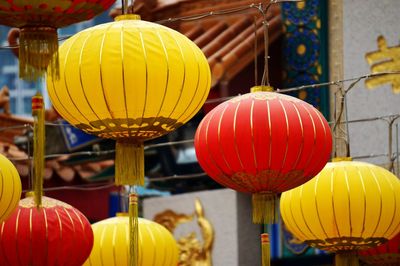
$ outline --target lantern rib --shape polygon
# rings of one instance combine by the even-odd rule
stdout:
[[[55,207],[54,211],[56,214],[58,220],[60,231],[59,235],[60,239],[59,238],[61,244],[63,241],[63,231],[62,222],[59,214],[57,209]],[[60,252],[60,248],[62,251],[62,247],[60,245],[57,251],[57,255],[55,256],[56,260],[55,260],[54,264],[57,265],[57,258],[59,258]]]
[[[285,117],[286,133],[286,141],[284,157],[283,158],[281,167],[279,171],[280,174],[284,173],[282,171],[284,168],[286,163],[288,148],[289,148],[289,144],[290,132],[288,119],[287,112],[282,102],[278,97],[278,102],[279,102],[281,106]],[[283,183],[280,185],[282,185],[286,182],[284,181],[289,179],[284,179]]]
[[[113,265],[117,265],[116,254],[116,246],[115,248],[116,242],[116,235],[117,227],[115,226],[113,227],[112,240],[112,249]]]
[[[75,38],[69,47],[67,52],[66,53],[64,63],[64,74],[63,72],[64,78],[64,83],[66,91],[70,99],[69,99],[75,108],[86,121],[90,124],[92,124],[91,123],[87,117],[80,111],[72,97],[68,86],[66,75],[66,69],[65,65],[67,61],[68,57],[69,54],[73,46],[77,39],[78,38]],[[79,121],[79,119],[77,119],[73,116],[72,116],[75,120]],[[56,91],[55,87],[54,90],[55,91]],[[60,102],[61,104],[61,101]]]
[[[351,205],[350,194],[351,196],[350,189],[348,179],[348,172],[346,171],[346,167],[343,167],[344,171],[344,174],[346,186],[347,191],[348,207],[349,222],[350,230],[350,237],[354,236],[352,235],[353,231],[352,224]]]
[[[364,180],[361,173],[360,168],[357,166],[356,166],[358,174],[358,176],[359,176],[363,191],[364,206],[363,217],[363,225],[361,233],[361,237],[364,237],[365,230],[366,214],[367,209],[366,206],[366,190]]]
[[[241,169],[239,170],[242,171],[244,170],[244,167],[242,161],[240,157],[240,153],[239,152],[237,143],[236,128],[237,115],[239,108],[241,104],[241,103],[239,100],[235,109],[233,120],[233,143],[236,153],[237,158],[238,158]],[[253,183],[252,181],[254,180],[251,180],[252,184]]]
[[[381,187],[373,170],[370,166],[367,166],[368,171],[369,170],[373,177],[378,189],[380,198],[380,204],[379,215],[376,226],[372,234],[371,233],[371,237],[374,237],[377,230],[379,226],[382,215],[382,192]]]
[[[303,204],[302,203],[303,188],[305,187],[301,186],[300,187],[299,189],[300,193],[299,201],[301,216],[302,214],[302,218],[309,232],[313,237],[314,239],[318,239],[318,238],[311,229],[307,222],[306,217],[304,214]]]
[[[337,237],[341,238],[341,235],[337,222],[335,209],[334,192],[334,182],[335,176],[334,174],[335,168],[332,167],[331,170],[331,175],[330,179],[331,187],[331,199],[332,205],[333,219],[337,235]]]
[[[74,240],[76,236],[75,232],[76,234],[76,229],[75,224],[70,214],[65,207],[62,208],[63,210],[67,215],[72,225],[74,236]],[[75,258],[76,260],[76,257]]]
[[[397,208],[396,195],[396,191],[394,187],[393,188],[393,183],[389,181],[387,174],[386,176],[386,172],[383,176],[384,176],[384,178],[387,182],[391,188],[392,192],[393,192],[394,206],[394,211],[391,220],[390,224],[387,229],[384,233],[383,235],[386,236],[386,234],[388,239],[389,239],[391,235],[395,232],[397,228],[395,226],[395,230],[392,233],[387,235],[388,231],[392,227],[394,220],[394,219],[396,215]]]
[[[101,266],[104,266],[103,261],[103,247],[104,243],[105,233],[106,232],[108,228],[107,227],[103,227],[102,230],[100,240],[99,247],[99,251],[100,255],[99,253],[100,258]],[[129,235],[129,233],[126,234]],[[129,252],[128,253],[129,255]]]
[[[251,142],[253,154],[253,158],[256,171],[257,173],[258,171],[258,165],[256,153],[255,148],[255,144],[254,127],[254,121],[253,123],[254,117],[254,99],[252,99],[252,102],[250,112],[250,122],[251,138]],[[262,187],[262,185],[259,178],[257,179],[261,187]]]
[[[155,264],[157,256],[156,253],[157,255],[157,248],[155,246],[155,240],[153,235],[151,231],[152,230],[149,230],[148,226],[145,225],[144,228],[148,233],[148,234],[152,240],[152,243],[154,252],[154,256],[152,257],[152,261],[151,265],[153,266],[157,266]],[[164,265],[163,263],[162,265]]]
[[[325,229],[320,216],[318,204],[317,195],[318,190],[317,189],[320,177],[320,174],[318,174],[315,178],[314,193],[314,197],[315,207],[317,215],[318,220],[322,230],[324,232],[325,236],[326,239],[330,238],[329,237]]]
[[[299,225],[298,225],[293,213],[293,207],[292,202],[293,201],[289,200],[289,204],[290,214],[292,218],[291,220],[293,221],[295,226],[297,230],[296,231],[300,233],[301,236],[302,234],[303,239],[307,239],[306,235],[304,233],[301,229]],[[290,196],[291,199],[293,196],[293,190],[291,190],[287,192]],[[305,224],[305,221],[304,222]]]
[[[205,144],[207,148],[208,153],[210,156],[210,161],[219,172],[219,174],[224,176],[224,179],[221,179],[221,181],[223,180],[222,184],[228,187],[231,187],[232,182],[228,185],[226,182],[226,180],[230,180],[228,181],[231,182],[231,179],[227,177],[226,176],[220,167],[215,161],[214,156],[213,158],[213,153],[210,152],[210,150],[208,142],[208,134],[210,122],[212,118],[215,114],[217,112],[213,112],[211,115],[211,117],[208,121],[208,122],[206,126],[205,139]],[[244,189],[247,190],[247,188]]]
[[[0,175],[1,179],[0,177],[1,183],[0,185],[1,189],[0,200],[4,199],[3,198],[4,188],[4,178],[2,169],[0,169]],[[7,206],[7,208],[5,212],[3,212],[3,213],[0,217],[0,221],[2,221],[7,214],[7,211],[11,203],[12,202],[9,202],[9,206]]]
[[[181,119],[192,104],[196,94],[197,94],[200,83],[200,63],[198,59],[198,56],[191,45],[189,46],[192,52],[196,59],[197,67],[197,79],[196,88],[194,93],[190,101],[187,105],[185,109],[185,112],[182,112],[177,119],[177,121],[181,120]],[[192,116],[203,102],[203,100],[201,100],[197,105],[195,109],[193,109],[193,110],[188,117],[192,117]],[[177,45],[182,49],[180,46],[179,42],[177,42]],[[187,118],[183,118],[185,119],[182,119],[185,123]],[[206,90],[205,91],[204,89],[203,94],[206,94]],[[186,84],[186,79],[185,82]]]
[[[42,208],[43,214],[45,225],[45,235],[46,239],[45,244],[45,264],[43,265],[48,265],[48,257],[49,249],[48,245],[49,241],[48,242],[49,237],[48,228],[48,221],[47,217],[46,208]]]
[[[12,264],[8,261],[7,254],[4,250],[4,245],[1,243],[0,242],[1,249],[1,253],[4,254],[3,258],[5,261],[7,265],[11,265]],[[3,237],[4,227],[5,223],[2,223],[1,227],[0,240],[4,240],[3,239]],[[0,241],[2,242],[4,241]]]
[[[125,235],[124,233],[125,237],[125,243],[129,243],[130,239],[129,241],[129,224],[125,224]],[[126,245],[126,261],[129,262],[130,260],[130,250],[129,245],[130,244]],[[104,232],[104,227],[103,230]],[[102,250],[101,248],[100,250]]]
[[[143,109],[139,126],[141,126],[143,123],[143,119],[146,109],[147,104],[148,88],[148,61],[146,49],[144,40],[143,36],[143,32],[140,31],[140,29],[138,29],[141,42],[141,45],[143,50],[143,54],[145,65],[145,93]]]
[[[310,112],[307,107],[303,104],[301,104],[301,105],[308,114],[310,119],[313,126],[313,130],[314,136],[313,140],[314,140],[312,147],[312,149],[304,166],[304,169],[307,169],[312,161],[311,159],[313,158],[315,152],[316,142],[316,128],[314,120]],[[306,177],[313,173],[303,173]],[[307,106],[308,108],[308,103]]]
[[[121,53],[120,51],[121,59],[121,64],[122,72],[121,70],[122,80],[122,86],[124,97],[124,106],[126,118],[126,123],[128,136],[131,137],[131,131],[129,128],[129,119],[127,101],[126,87],[125,76],[125,72],[124,61],[125,63],[124,56],[124,25],[125,24],[121,23],[120,40],[120,45]]]
[[[271,118],[270,107],[269,100],[266,101],[267,107],[267,114],[268,120],[269,132],[269,151],[268,166],[268,170],[272,169],[271,168],[272,158],[272,127]],[[270,188],[271,181],[270,178],[267,178],[267,188]]]
[[[225,155],[224,150],[221,146],[221,126],[223,117],[225,113],[229,106],[229,104],[225,104],[224,108],[220,114],[218,121],[218,129],[217,133],[218,141],[218,147],[221,155],[225,164],[228,169],[232,170],[232,168],[230,164],[228,162]],[[210,121],[213,119],[211,118],[209,121]]]
[[[300,148],[298,149],[298,153],[297,158],[293,166],[292,165],[292,169],[296,169],[300,160],[301,155],[303,151],[304,145],[304,131],[303,122],[300,115],[299,111],[295,103],[290,101],[290,102],[293,106],[296,111],[297,115],[297,116],[299,120],[301,131],[301,139]]]
[[[159,39],[164,52],[166,64],[167,65],[166,74],[166,79],[164,93],[162,97],[161,104],[156,115],[153,120],[152,124],[154,123],[157,117],[159,117],[160,112],[161,112],[164,105],[166,96],[168,92],[169,84],[170,69],[169,62],[169,58],[167,50],[164,42],[160,34],[158,29],[155,29],[157,35]]]
[[[21,209],[18,209],[18,212],[16,218],[15,229],[15,233],[14,235],[16,236],[15,240],[16,248],[15,246],[16,254],[15,252],[17,260],[18,264],[18,265],[22,265],[20,259],[21,258],[17,255],[19,254],[18,247],[19,247],[18,242],[19,237],[18,236],[19,223],[19,219],[21,211]]]
[[[102,65],[103,61],[103,49],[106,37],[107,31],[111,28],[112,24],[110,24],[106,29],[101,40],[99,56],[99,66],[100,84],[101,90],[103,94],[104,100],[104,102],[106,105],[111,118],[115,118],[114,117],[112,113],[108,104],[107,98],[105,94],[103,80],[103,69]],[[105,123],[97,114],[94,110],[88,99],[83,85],[82,76],[82,59],[83,49],[85,48],[86,44],[86,43],[89,38],[93,33],[93,31],[90,31],[90,33],[87,38],[84,42],[81,48],[81,51],[79,57],[79,79],[81,86],[83,94],[87,103],[89,107],[92,112],[97,118],[105,127],[106,128],[111,131],[112,130],[110,126]]]
[[[160,265],[169,265],[165,262],[168,262],[167,257],[167,252],[162,252],[164,254],[163,259],[163,263]],[[162,234],[162,232],[160,227],[155,227],[154,229],[160,233],[161,236]],[[167,244],[164,238],[161,238],[164,244],[163,247],[164,247],[164,251],[165,251],[166,244]],[[155,248],[155,241],[153,241],[153,245]],[[154,235],[152,238],[154,239]],[[153,264],[156,266],[158,265]],[[147,230],[150,231],[152,230]]]
[[[32,225],[33,227],[32,220],[32,213],[33,209],[31,207],[29,210],[29,239],[30,247],[33,247],[32,238],[32,228],[33,230]],[[33,258],[32,257],[33,253],[32,255],[32,248],[29,248],[29,258],[28,260],[29,264],[31,263]]]
[[[144,257],[144,252],[143,250],[145,249],[141,248],[140,251],[139,256],[140,254],[139,259],[139,265],[143,265]],[[138,236],[139,242],[141,247],[144,247],[143,235],[141,233],[139,229],[139,233]]]
[[[168,116],[168,120],[169,120],[177,107],[178,106],[183,93],[186,79],[186,63],[185,56],[183,52],[183,50],[181,46],[174,36],[172,35],[170,31],[166,31],[166,32],[174,41],[180,52],[181,58],[182,58],[183,70],[183,75],[181,87],[179,91],[180,91],[174,106]]]
[[[80,122],[75,122],[80,120],[75,117],[75,116],[71,114],[69,110],[64,106],[63,101],[61,101],[56,89],[55,88],[54,79],[51,79],[52,87],[52,91],[54,91],[54,94],[58,101],[58,103],[56,103],[61,105],[58,107],[57,106],[53,100],[53,106],[57,109],[55,110],[59,111],[58,108],[60,107],[67,113],[70,118],[73,118],[70,120],[74,120],[74,124],[78,123]],[[70,49],[74,42],[73,41],[71,45],[68,49],[67,54],[69,54]],[[67,60],[67,56],[64,60],[64,66]],[[75,107],[76,109],[76,106],[72,100],[71,101],[72,103]],[[66,81],[65,79],[64,83],[67,88],[67,86]],[[65,78],[65,70],[63,74]],[[79,36],[80,33],[77,33],[79,34],[75,36]],[[67,95],[71,98],[69,94]],[[87,119],[86,120],[89,122]],[[62,113],[61,111],[60,113]],[[78,111],[79,113],[79,110]]]

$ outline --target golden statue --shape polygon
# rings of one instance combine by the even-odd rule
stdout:
[[[192,221],[196,219],[202,235],[202,241],[198,240],[195,231],[177,240],[180,251],[179,266],[212,266],[212,259],[211,254],[214,238],[214,230],[209,220],[205,218],[203,207],[199,199],[195,199],[195,211],[192,215],[178,214],[170,209],[156,215],[153,220],[158,223],[164,225],[173,234],[178,225]]]
[[[365,55],[367,61],[369,65],[371,65],[371,73],[388,72],[400,72],[400,46],[388,47],[386,40],[383,36],[379,36],[377,40],[378,46],[378,51],[370,52]],[[393,93],[398,94],[400,93],[400,74],[387,74],[373,77],[366,80],[365,84],[368,89],[373,89],[384,84],[391,84]]]

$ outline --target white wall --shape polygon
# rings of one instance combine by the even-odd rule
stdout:
[[[395,46],[399,45],[400,35],[400,0],[343,0],[344,58],[344,74],[345,78],[357,77],[361,75],[370,73],[370,67],[365,59],[365,53],[377,50],[377,37],[382,34],[386,39],[389,46]],[[362,80],[348,95],[348,115],[350,120],[395,114],[400,114],[400,94],[394,95],[391,89],[391,86],[387,85],[371,90],[366,89],[364,82]],[[388,153],[388,134],[387,123],[379,121],[364,123],[358,123],[350,125],[351,156]],[[382,157],[372,159],[364,159],[362,160],[378,163],[386,163],[388,158]],[[396,121],[400,124],[400,118]],[[395,151],[394,142],[393,145]]]

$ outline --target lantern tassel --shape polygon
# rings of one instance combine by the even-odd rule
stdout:
[[[277,212],[276,210],[277,198],[276,194],[270,193],[257,193],[252,195],[253,220],[253,223],[260,224],[269,224],[274,223],[277,219]]]
[[[57,29],[50,27],[45,27],[42,26],[38,27],[23,27],[20,32],[19,43],[19,72],[20,78],[29,81],[36,81],[38,78],[43,77],[46,72],[49,65],[50,65],[49,70],[53,78],[59,79],[59,70],[58,47],[58,40]]]
[[[262,235],[261,233],[261,241],[262,259],[262,266],[270,266],[270,245],[269,236],[267,233],[263,233]]]
[[[32,113],[34,120],[33,138],[33,142],[34,176],[34,198],[36,206],[39,207],[42,205],[43,187],[43,181],[44,161],[45,163],[44,156],[45,148],[44,144],[45,138],[44,107],[43,99],[42,95],[38,92],[35,96],[32,97]]]
[[[134,143],[118,141],[116,143],[115,175],[115,185],[137,185],[144,186],[144,147],[143,143]]]
[[[354,253],[336,253],[335,258],[335,266],[359,266],[359,260],[356,254]]]
[[[131,193],[129,196],[129,217],[130,239],[130,266],[138,266],[138,236],[139,232],[138,223],[138,195],[135,193]]]

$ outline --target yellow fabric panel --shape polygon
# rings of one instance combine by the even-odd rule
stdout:
[[[94,246],[90,256],[84,265],[99,266],[103,265],[112,266],[129,266],[129,217],[114,217],[99,222],[92,225],[94,236]],[[139,265],[145,266],[149,265],[168,266],[176,266],[178,262],[178,248],[175,240],[170,232],[162,226],[154,222],[140,218],[139,219]]]
[[[303,241],[322,240],[337,238],[384,238],[389,239],[395,236],[400,230],[400,182],[396,176],[382,168],[368,163],[347,161],[327,163],[323,170],[314,178],[301,186],[282,193],[280,204],[282,217],[288,229],[298,238]]]
[[[59,50],[60,66],[60,80],[53,80],[49,74],[47,85],[51,100],[56,110],[68,121],[89,133],[117,139],[122,136],[141,137],[147,139],[167,133],[186,122],[196,114],[202,106],[207,98],[211,82],[211,76],[209,66],[206,58],[200,49],[191,41],[182,34],[166,27],[153,23],[137,20],[120,20],[118,21],[99,25],[76,34],[61,45]],[[109,133],[101,135],[105,129],[114,133]]]
[[[2,222],[8,218],[8,217],[14,210],[18,205],[19,199],[20,201],[22,187],[20,178],[18,173],[14,165],[4,156],[0,154],[0,222]]]

